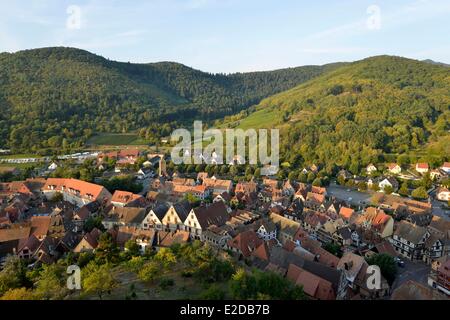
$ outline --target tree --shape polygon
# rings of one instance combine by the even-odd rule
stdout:
[[[388,194],[392,194],[394,191],[393,187],[388,185],[383,188],[384,193]]]
[[[362,181],[358,183],[358,190],[361,191],[366,191],[367,189],[367,183],[363,181]]]
[[[310,183],[311,183],[315,180],[316,176],[313,172],[309,172],[307,176],[307,182]]]
[[[413,198],[421,200],[427,199],[428,198],[428,194],[426,189],[423,187],[419,187],[415,189],[414,189],[411,194]]]
[[[380,267],[381,272],[383,276],[388,282],[391,286],[394,281],[397,273],[397,265],[393,257],[387,254],[382,253],[384,254],[376,254],[372,255],[368,260],[367,258],[367,263],[370,265],[376,265]]]
[[[238,299],[243,300],[254,298],[256,291],[257,287],[255,278],[251,274],[247,273],[244,269],[240,268],[233,275],[230,281],[230,290],[232,295],[234,299]]]
[[[82,287],[84,292],[88,294],[96,294],[101,300],[105,293],[110,294],[113,289],[117,286],[117,282],[112,275],[112,271],[109,264],[103,264],[99,266],[93,262],[90,262],[82,271]]]
[[[155,261],[151,261],[143,266],[143,268],[139,271],[138,276],[142,281],[149,282],[153,281],[159,274],[161,269],[161,265],[157,262]]]
[[[313,182],[312,184],[313,186],[322,187],[322,179],[320,178],[316,178]]]
[[[136,257],[140,255],[140,247],[136,242],[135,240],[131,239],[125,243],[125,247],[127,251],[132,257]]]
[[[346,181],[346,180],[343,175],[339,175],[337,178],[337,184],[341,185],[345,185]]]
[[[96,217],[90,216],[86,221],[83,226],[84,231],[89,232],[90,232],[95,228],[100,229],[98,230],[104,231],[105,229],[102,223],[102,218],[100,217]]]
[[[342,255],[342,253],[341,246],[338,244],[330,242],[329,242],[325,244],[324,249],[329,252],[338,257],[341,257]]]
[[[305,173],[301,172],[298,177],[298,180],[303,183],[307,183],[308,179],[307,175]]]
[[[0,296],[6,292],[11,289],[19,288],[27,285],[28,283],[26,276],[26,267],[24,262],[17,256],[7,256],[4,267],[0,272]]]
[[[9,290],[0,297],[0,300],[9,300],[13,301],[22,300],[36,300],[36,298],[33,293],[33,291],[24,287],[20,288],[12,289]]]
[[[154,258],[156,262],[157,261],[161,262],[165,268],[168,268],[177,262],[176,256],[175,255],[170,248],[161,248],[155,256]]]
[[[66,285],[66,279],[64,275],[65,271],[63,267],[57,264],[53,264],[51,265],[44,265],[35,286],[36,287],[35,292],[36,296],[40,299],[49,300],[60,300],[66,296],[68,292]]]
[[[100,235],[99,239],[98,246],[95,253],[96,255],[96,260],[100,263],[104,263],[113,262],[117,261],[119,250],[117,246],[114,242],[110,233],[107,232]]]
[[[225,294],[224,290],[220,288],[217,284],[211,284],[208,289],[207,289],[199,296],[200,300],[222,300],[225,298]]]
[[[399,190],[399,194],[402,196],[407,196],[409,195],[409,191],[408,184],[405,180],[405,182],[403,182],[401,188]]]

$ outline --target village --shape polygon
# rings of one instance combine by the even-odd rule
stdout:
[[[383,166],[368,165],[364,176],[357,176],[344,169],[339,169],[334,177],[326,175],[320,166],[313,165],[302,169],[298,177],[261,176],[254,170],[245,169],[245,176],[236,179],[239,163],[224,165],[225,170],[214,170],[211,166],[199,165],[180,173],[166,154],[146,153],[138,149],[124,149],[107,152],[88,153],[50,160],[36,176],[0,183],[0,266],[12,255],[26,260],[30,268],[51,264],[70,253],[95,252],[102,234],[109,233],[118,247],[127,251],[126,243],[136,242],[142,254],[197,240],[217,250],[230,252],[236,263],[275,273],[302,287],[308,298],[320,300],[397,299],[448,299],[450,292],[450,224],[449,209],[450,191],[443,183],[450,175],[450,163],[446,162],[435,168],[426,163],[418,163],[408,168],[392,162]],[[88,182],[81,179],[53,176],[69,159],[88,162],[101,175]],[[395,264],[395,273],[382,275],[381,286],[375,289],[368,287],[369,265],[388,256]],[[102,182],[120,176],[131,176],[140,187],[136,192],[120,190],[120,186],[108,189]],[[410,195],[404,195],[408,180],[417,181],[417,186]]]

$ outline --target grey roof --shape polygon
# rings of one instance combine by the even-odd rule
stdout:
[[[177,203],[173,205],[174,208],[179,218],[183,221],[185,221],[189,214],[192,208],[188,201],[184,200],[182,201]]]
[[[170,207],[166,204],[160,204],[153,208],[152,210],[156,216],[157,216],[160,221],[163,219],[169,208]]]
[[[397,224],[397,227],[395,231],[394,230],[394,235],[396,235],[399,237],[411,242],[417,245],[427,232],[427,229],[423,227],[415,225],[411,223],[404,221],[402,221]]]
[[[279,266],[285,269],[288,269],[289,265],[293,264],[315,275],[331,282],[336,291],[339,286],[341,275],[341,271],[327,266],[323,264],[313,261],[309,261],[299,256],[280,247],[273,247],[270,256],[270,262]]]

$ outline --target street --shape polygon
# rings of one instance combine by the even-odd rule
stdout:
[[[394,290],[404,283],[409,280],[413,280],[426,286],[427,286],[427,279],[431,269],[431,267],[422,262],[412,262],[404,258],[400,258],[405,262],[405,268],[398,267],[398,273],[396,278],[392,286],[392,290]]]
[[[370,199],[372,195],[369,193],[360,192],[345,186],[341,186],[334,183],[331,183],[327,190],[328,196],[334,196],[338,199],[343,200],[349,202],[353,205],[358,206],[363,206],[370,203]]]

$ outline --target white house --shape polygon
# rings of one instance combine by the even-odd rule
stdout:
[[[256,232],[259,238],[260,238],[266,241],[273,239],[276,239],[277,235],[277,232],[275,224],[271,222],[264,221],[259,228],[258,228]]]
[[[377,169],[373,164],[369,164],[366,169],[366,171],[368,174],[372,174],[372,173],[377,171]]]
[[[156,229],[157,230],[162,230],[163,228],[163,224],[162,222],[169,208],[166,204],[162,204],[152,209],[146,216],[142,222],[141,227],[141,229],[148,230],[152,228]]]
[[[396,179],[391,177],[389,177],[384,179],[378,184],[380,189],[384,191],[386,187],[388,187],[392,188],[393,191],[396,191],[398,188],[398,183]]]
[[[400,174],[402,170],[400,166],[398,164],[394,163],[391,163],[387,165],[387,168],[390,173],[396,174]]]
[[[58,166],[54,161],[48,168],[49,171],[55,171],[58,167]]]
[[[443,201],[449,201],[450,199],[450,191],[446,188],[439,188],[436,192],[436,196],[438,200]]]
[[[450,162],[445,162],[442,166],[441,168],[445,173],[450,174]]]
[[[428,163],[417,163],[415,169],[417,172],[423,174],[428,172],[429,171],[429,167]]]

